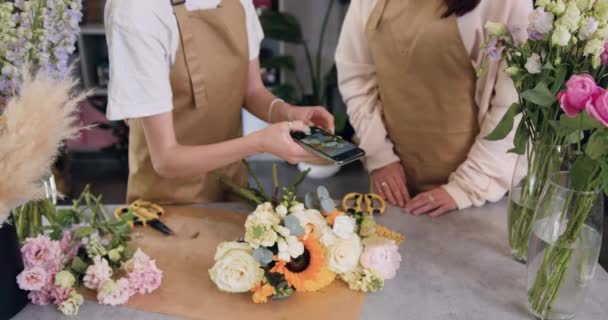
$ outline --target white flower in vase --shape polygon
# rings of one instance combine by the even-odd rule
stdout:
[[[537,74],[541,73],[542,69],[542,64],[540,55],[536,53],[533,53],[527,60],[527,61],[525,65],[526,70],[531,74]]]

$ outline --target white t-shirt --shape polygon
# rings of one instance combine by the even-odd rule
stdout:
[[[176,18],[169,0],[108,0],[105,10],[106,32],[110,65],[110,79],[108,93],[107,117],[111,120],[119,120],[145,117],[169,112],[173,109],[170,76],[171,67],[174,62],[180,39],[179,31]],[[252,0],[240,0],[245,10],[246,15],[249,47],[249,56],[251,60],[258,58],[263,32]],[[186,0],[186,10],[203,10],[217,7],[221,0]]]

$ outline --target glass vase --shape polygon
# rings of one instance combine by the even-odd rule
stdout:
[[[588,192],[575,191],[570,186],[570,177],[568,172],[559,172],[547,183],[537,207],[528,252],[527,281],[529,309],[539,319],[573,319],[577,310],[583,303],[592,280],[599,256],[602,238],[603,201],[599,186],[589,186]]]
[[[518,157],[516,166],[509,195],[508,218],[508,224],[509,244],[511,249],[511,253],[514,259],[522,263],[526,262],[528,254],[528,245],[536,206],[546,182],[551,175],[559,171],[563,160],[565,147],[552,145],[546,145],[538,143],[531,143],[527,146],[525,154]]]
[[[45,222],[43,220],[45,219],[50,222],[54,220],[58,195],[58,191],[56,187],[55,178],[50,170],[41,178],[40,182],[44,189],[45,194],[45,198],[40,200],[32,200],[13,210],[13,217],[16,223],[18,237],[21,242],[25,241],[26,238],[35,236],[42,233]]]

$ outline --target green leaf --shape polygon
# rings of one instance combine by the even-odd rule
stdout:
[[[260,66],[264,68],[271,69],[284,69],[289,71],[294,72],[296,68],[295,63],[293,56],[280,55],[276,56],[266,59],[260,60]]]
[[[570,179],[571,185],[574,190],[579,191],[587,191],[587,187],[589,183],[593,178],[592,175],[594,171],[597,164],[595,161],[586,156],[583,156],[576,159],[571,168]]]
[[[85,273],[88,267],[88,266],[80,257],[76,256],[73,260],[71,265],[71,269],[78,273],[83,274]]]
[[[591,159],[598,161],[600,161],[604,156],[608,154],[608,132],[601,130],[603,131],[597,131],[593,134],[591,136],[586,144],[585,151],[586,155]]]
[[[568,73],[568,68],[565,66],[560,66],[556,72],[552,87],[551,88],[551,92],[556,94],[557,96],[557,94],[564,84],[565,80],[566,82],[566,77]]]
[[[559,124],[564,127],[572,129],[585,130],[598,129],[603,127],[601,123],[596,120],[592,118],[585,112],[581,112],[580,114],[573,118],[570,117],[566,114],[562,114],[560,118]]]
[[[83,238],[88,236],[96,231],[96,229],[92,227],[79,227],[75,232],[74,236],[78,238]]]
[[[523,99],[534,104],[545,107],[549,107],[553,105],[556,101],[556,97],[551,92],[544,81],[540,81],[535,88],[524,91],[521,95]]]
[[[526,147],[529,141],[530,133],[523,120],[519,124],[515,134],[514,141],[514,148],[508,151],[519,155],[523,155],[525,153]]]
[[[288,13],[278,12],[270,10],[265,10],[259,17],[265,36],[271,39],[288,42],[289,43],[296,43],[298,44],[303,42],[303,35],[300,23],[299,22],[296,17]]]
[[[566,135],[566,136],[565,140],[566,144],[577,144],[578,142],[583,140],[584,136],[584,132],[580,130],[576,130]]]
[[[500,121],[496,127],[490,134],[485,137],[486,140],[495,141],[501,140],[505,138],[513,128],[514,120],[515,116],[521,112],[522,112],[522,108],[520,104],[517,103],[513,103]]]

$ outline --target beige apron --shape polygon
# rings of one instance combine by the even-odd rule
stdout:
[[[181,145],[204,145],[217,143],[237,138],[242,135],[241,110],[244,100],[248,73],[249,53],[245,11],[239,0],[223,0],[217,8],[207,10],[187,11],[183,1],[172,0],[174,11],[179,27],[181,39],[170,77],[173,95],[173,114],[176,137]],[[141,119],[129,120],[130,128],[129,165],[130,170],[127,199],[129,202],[141,198],[163,204],[182,204],[221,201],[226,200],[224,191],[217,178],[210,174],[188,178],[168,179],[160,177],[153,169],[149,152],[144,135]],[[241,163],[235,163],[217,171],[228,176],[243,186],[246,182],[246,173]]]
[[[479,132],[479,126],[477,121],[478,109],[474,99],[476,76],[460,35],[456,17],[440,18],[446,9],[445,0],[379,0],[371,14],[366,27],[366,34],[376,70],[384,120],[389,136],[404,167],[410,192],[414,194],[434,188],[447,182],[449,176],[465,159]]]

